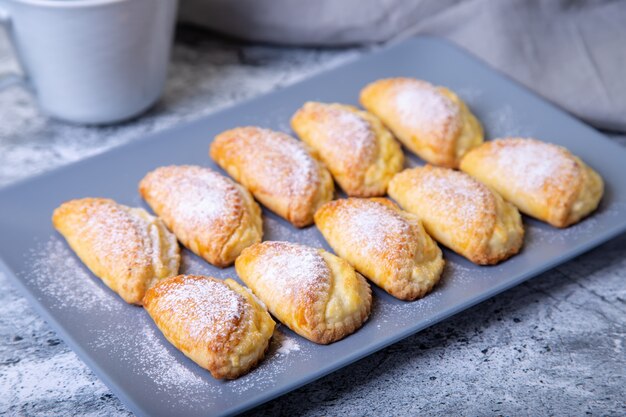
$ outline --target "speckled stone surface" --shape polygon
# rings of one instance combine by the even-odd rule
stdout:
[[[626,234],[595,250],[333,374],[251,411],[252,415],[574,415],[626,415]],[[147,133],[200,117],[235,102],[288,84],[357,56],[362,50],[307,50],[243,45],[186,27],[177,35],[169,81],[163,98],[155,109],[139,119],[119,126],[94,128],[67,125],[39,115],[30,96],[17,87],[0,93],[0,187],[128,142]],[[131,414],[30,307],[4,276],[0,276],[0,414],[46,416],[57,415],[122,416]],[[0,37],[0,74],[13,66],[4,37]],[[626,147],[626,136],[613,136]]]

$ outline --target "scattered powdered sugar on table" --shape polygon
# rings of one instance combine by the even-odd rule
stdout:
[[[32,267],[20,274],[28,281],[36,285],[45,296],[55,300],[50,303],[60,309],[72,309],[80,311],[112,311],[123,307],[123,301],[113,292],[100,283],[96,282],[97,278],[92,275],[63,241],[53,235],[47,241],[37,243],[26,255]]]
[[[15,408],[6,408],[9,404],[30,403],[34,400],[43,405],[68,399],[89,398],[96,398],[109,392],[108,388],[93,375],[77,358],[75,353],[71,351],[65,351],[52,355],[32,354],[27,358],[22,358],[18,366],[2,366],[2,378],[7,384],[2,386],[7,388],[7,392],[2,392],[3,411],[10,415],[23,415]],[[37,409],[29,408],[29,412],[37,414],[36,410],[43,414],[50,413],[52,409],[44,408]],[[9,389],[8,381],[20,389]],[[88,397],[83,394],[89,393]],[[24,412],[24,408],[19,411]]]

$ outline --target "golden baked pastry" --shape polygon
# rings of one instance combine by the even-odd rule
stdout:
[[[215,266],[224,267],[230,265],[246,246],[262,241],[262,225],[261,210],[248,191],[238,184],[211,169],[197,166],[168,166],[159,168],[147,174],[140,183],[139,192],[155,212],[176,235],[180,242],[196,254]]]
[[[263,302],[276,318],[300,335],[316,343],[327,344],[341,339],[357,330],[368,318],[371,307],[371,289],[365,279],[344,260],[322,249],[317,249],[289,242],[263,242],[245,249],[237,259],[235,265],[237,273],[245,283]]]
[[[556,227],[565,227],[576,223],[596,209],[602,197],[604,186],[600,175],[563,147],[539,141],[535,139],[507,138],[488,142],[469,152],[461,161],[461,169],[497,191],[506,199],[518,207],[520,211],[544,221]]]
[[[267,311],[249,291],[231,279],[221,280],[211,277],[192,275],[179,275],[162,281],[147,292],[144,301],[145,308],[167,340],[188,357],[200,366],[210,371],[214,378],[234,379],[246,373],[263,359],[274,330],[275,323]]]
[[[517,209],[488,187],[464,173],[445,168],[441,168],[428,166],[408,169],[396,175],[389,184],[389,195],[406,210],[415,214],[419,217],[428,233],[437,241],[477,264],[495,264],[519,252],[523,242],[524,231],[520,215]]]
[[[315,215],[316,225],[335,252],[350,263],[361,273],[390,294],[402,300],[413,300],[425,296],[439,280],[444,266],[441,250],[425,231],[417,217],[401,210],[392,201],[382,198],[361,199],[355,198],[334,200],[321,207]]]
[[[284,133],[256,127],[240,127],[220,133],[211,144],[210,155],[229,175],[249,189],[256,198],[269,209],[298,227],[303,227],[313,223],[313,214],[319,206],[333,197],[334,185],[330,173],[305,144]]]
[[[141,208],[131,208],[103,198],[84,198],[65,202],[55,210],[52,217],[53,226],[65,237],[69,245],[88,268],[127,303],[141,305],[145,292],[161,279],[178,274],[180,259],[179,247],[175,237],[165,226],[161,220],[149,214]]]
[[[425,81],[409,78],[390,78],[376,81],[368,85],[361,91],[360,98],[361,104],[369,111],[378,116],[403,144],[422,159],[432,164],[453,168],[458,167],[461,158],[465,153],[483,142],[483,131],[479,122],[460,98],[447,88],[435,86]]]
[[[295,113],[291,120],[291,126],[301,140],[317,151],[336,181],[349,196],[366,197],[385,195],[390,179],[403,168],[404,157],[400,146],[376,116],[348,105],[308,102]]]

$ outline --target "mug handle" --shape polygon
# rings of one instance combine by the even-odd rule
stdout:
[[[15,72],[11,72],[4,74],[0,74],[0,91],[17,84],[28,85],[28,78],[25,74],[24,67],[21,61],[14,39],[11,26],[12,22],[10,15],[6,10],[0,8],[0,24],[4,29],[8,39],[13,48],[16,59],[21,70],[21,73]]]

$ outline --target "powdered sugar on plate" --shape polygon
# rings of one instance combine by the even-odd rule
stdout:
[[[470,107],[477,103],[478,100],[483,97],[484,91],[474,86],[465,86],[467,87],[462,87],[456,90],[457,95]]]
[[[278,355],[287,355],[291,353],[292,352],[296,352],[301,350],[300,346],[298,342],[297,342],[295,338],[289,338],[285,337],[281,343],[280,348],[276,351]]]
[[[124,303],[115,293],[107,288],[92,275],[71,250],[60,238],[53,236],[46,241],[37,243],[26,255],[32,268],[21,273],[26,280],[36,285],[49,299],[54,300],[53,306],[59,309],[69,309],[79,311],[112,311],[122,308]]]
[[[484,123],[487,128],[489,134],[492,138],[510,136],[534,136],[533,134],[534,126],[531,125],[521,120],[519,115],[509,103],[501,106],[487,114],[484,119]]]
[[[235,380],[224,382],[225,387],[237,393],[244,393],[250,390],[254,390],[267,389],[275,385],[275,381],[283,375],[289,372],[291,364],[307,360],[310,356],[310,348],[314,344],[296,335],[292,335],[285,330],[278,324],[274,332],[266,357],[260,364],[257,369],[252,370],[249,374],[243,376]]]
[[[291,337],[279,330],[276,330],[273,335],[272,344],[270,351],[275,353],[280,356],[285,356],[293,352],[297,352],[301,351],[301,346],[298,341],[297,337]],[[279,323],[277,329],[281,328]]]
[[[315,226],[299,229],[274,215],[275,214],[266,214],[263,216],[264,228],[264,232],[263,241],[282,241],[295,242],[315,248],[322,248],[327,244]]]
[[[379,300],[373,304],[373,309],[371,314],[372,320],[371,326],[375,324],[378,329],[403,326],[403,321],[399,318],[411,317],[416,320],[422,317],[427,317],[435,308],[440,301],[440,294],[435,288],[435,291],[420,299],[408,302],[395,299],[385,295],[386,300],[382,301]]]
[[[220,386],[216,384],[209,384],[207,378],[211,378],[210,374],[190,361],[183,360],[175,354],[175,350],[159,333],[158,328],[146,318],[139,319],[135,327],[122,324],[113,324],[104,330],[98,331],[90,344],[92,348],[106,351],[120,361],[132,372],[136,374],[145,374],[149,380],[153,381],[157,390],[165,393],[173,391],[178,391],[172,398],[182,398],[186,401],[193,401],[194,395],[206,390],[220,392]]]

